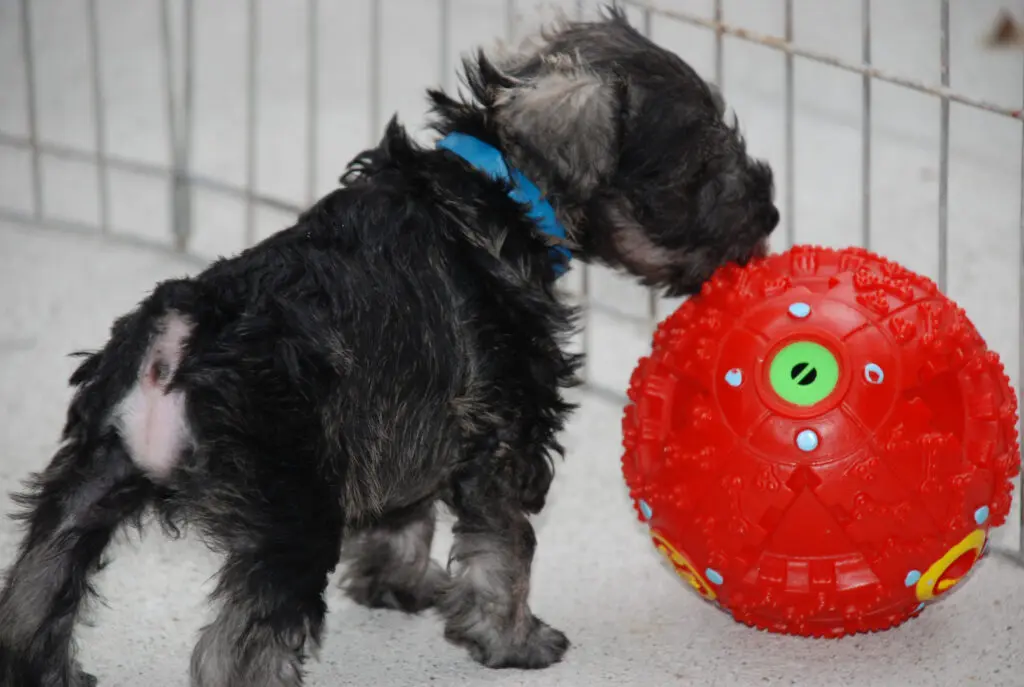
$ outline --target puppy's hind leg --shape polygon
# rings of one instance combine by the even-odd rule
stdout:
[[[89,576],[99,567],[101,555],[120,523],[140,513],[149,498],[151,486],[131,461],[116,435],[90,442],[72,441],[62,448],[28,491],[17,497],[27,508],[28,531],[0,595],[0,684],[12,687],[83,687],[95,684],[95,680],[80,670],[73,656],[73,628],[82,603],[90,590]]]
[[[449,581],[445,569],[429,557],[435,526],[435,514],[433,503],[419,505],[398,514],[392,515],[382,522],[347,539],[343,551],[343,559],[348,565],[343,585],[348,595],[357,603],[374,608],[389,608],[414,614],[433,606],[440,592]]]
[[[563,633],[534,616],[528,604],[532,561],[536,546],[535,533],[520,504],[504,495],[489,482],[492,478],[485,474],[470,474],[458,480],[453,508],[458,518],[453,530],[455,537],[450,560],[453,578],[437,604],[446,621],[445,636],[452,642],[465,646],[477,661],[489,667],[539,669],[560,661],[570,644]]]
[[[196,515],[216,545],[227,553],[213,597],[221,605],[217,617],[204,628],[192,654],[191,677],[193,687],[299,687],[303,682],[303,665],[308,655],[317,649],[327,608],[323,593],[339,558],[344,519],[337,493],[316,472],[317,461],[300,450],[291,455],[276,456],[261,452],[260,446],[232,446],[221,443],[218,460],[223,469],[214,476],[217,484],[209,501],[198,503]]]
[[[141,514],[155,492],[152,476],[170,474],[185,442],[182,392],[167,393],[166,386],[179,360],[187,323],[173,315],[160,321],[132,315],[119,321],[106,351],[90,356],[72,376],[71,383],[80,386],[71,404],[61,446],[47,468],[36,476],[26,491],[14,498],[23,505],[27,531],[0,596],[0,683],[6,687],[79,687],[93,684],[93,679],[80,671],[72,654],[74,624],[90,588],[90,577],[100,565],[102,554],[120,524]],[[138,361],[138,368],[125,371],[134,356]]]

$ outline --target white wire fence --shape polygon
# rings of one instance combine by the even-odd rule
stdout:
[[[35,0],[9,0],[4,18],[15,19],[25,110],[22,131],[5,131],[0,121],[0,154],[20,153],[28,156],[28,201],[14,206],[0,202],[0,219],[57,229],[81,231],[120,241],[142,243],[202,262],[207,258],[195,249],[196,203],[200,193],[235,199],[243,205],[243,246],[260,239],[259,214],[264,210],[293,215],[316,198],[325,186],[318,159],[329,122],[324,122],[324,72],[337,67],[324,62],[323,18],[348,0],[303,0],[301,39],[303,93],[301,107],[304,131],[301,193],[284,196],[263,191],[258,176],[261,120],[267,113],[260,64],[268,18],[264,0],[244,0],[243,48],[241,126],[245,135],[242,179],[201,172],[194,160],[197,149],[197,79],[206,65],[197,51],[196,38],[209,7],[192,0],[155,0],[157,41],[146,49],[158,56],[161,95],[167,134],[164,163],[125,153],[106,111],[118,87],[105,77],[114,54],[101,16],[112,0],[80,0],[91,130],[87,144],[60,143],[42,135],[40,120],[38,21],[40,12]],[[951,104],[1021,122],[1021,103],[997,103],[950,87],[951,0],[934,0],[939,16],[938,40],[931,47],[939,77],[934,83],[874,66],[872,0],[860,0],[860,52],[858,60],[803,45],[795,39],[794,0],[779,0],[781,35],[754,31],[729,19],[727,0],[692,2],[621,0],[620,4],[649,36],[663,25],[676,24],[704,30],[713,36],[711,78],[729,91],[725,78],[728,41],[739,41],[777,52],[783,60],[781,158],[773,161],[779,172],[784,216],[782,233],[786,247],[797,242],[797,162],[796,65],[813,63],[860,78],[858,187],[846,191],[859,197],[859,233],[851,242],[873,249],[873,175],[877,169],[875,95],[880,83],[933,98],[938,102],[936,165],[935,278],[944,291],[950,285],[950,186]],[[153,239],[116,230],[113,177],[127,174],[151,179],[169,186],[170,239]],[[385,91],[391,77],[385,58],[386,13],[384,0],[370,0],[366,13],[350,20],[364,22],[365,53],[345,69],[365,71],[365,143],[373,143],[388,115]],[[95,170],[96,213],[91,221],[50,213],[45,192],[45,160],[85,165]],[[454,29],[456,12],[465,12],[468,0],[423,0],[422,5],[433,3],[436,26],[417,29],[434,34],[434,54],[419,54],[420,61],[434,62],[439,84],[453,86],[456,41],[486,42],[491,36],[460,36]],[[649,294],[642,309],[626,313],[595,298],[593,269],[580,266],[574,285],[588,318],[598,313],[629,326],[652,328],[669,306]],[[504,39],[514,39],[518,23],[532,10],[525,1],[503,0],[501,18]],[[1024,367],[1024,251],[1016,257],[1018,280],[1018,374]],[[624,390],[593,379],[589,367],[584,373],[592,392],[620,400]],[[563,10],[581,17],[594,13],[595,2],[561,2]],[[584,319],[583,347],[588,354],[597,351]],[[1020,230],[1024,235],[1024,188],[1013,202],[1020,204]],[[1008,555],[1024,563],[1024,526],[1018,550]],[[1024,147],[1019,158],[1024,181]],[[703,11],[683,9],[699,3]]]

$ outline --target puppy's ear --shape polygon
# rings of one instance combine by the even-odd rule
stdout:
[[[618,119],[622,86],[597,74],[575,60],[558,56],[544,59],[542,68],[534,75],[501,89],[494,101],[495,117],[506,138],[554,167],[554,171],[578,193],[587,195],[614,170],[617,157]]]

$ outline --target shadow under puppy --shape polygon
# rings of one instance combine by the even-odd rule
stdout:
[[[86,356],[69,381],[76,389],[57,454],[18,497],[27,530],[0,596],[0,682],[6,687],[75,687],[94,683],[73,658],[73,627],[105,548],[118,527],[153,510],[171,535],[192,526],[225,558],[214,594],[217,617],[202,630],[191,661],[191,684],[204,687],[293,687],[302,683],[302,664],[322,636],[327,578],[344,557],[348,592],[357,602],[414,612],[434,605],[445,620],[445,634],[489,667],[541,668],[559,660],[569,645],[565,635],[535,617],[527,603],[535,536],[527,515],[542,510],[560,448],[558,434],[572,408],[561,392],[573,383],[580,359],[564,349],[575,313],[554,288],[567,256],[619,266],[669,294],[693,294],[718,265],[760,255],[778,219],[769,167],[748,157],[738,132],[723,120],[720,98],[683,61],[644,38],[611,10],[599,22],[558,24],[527,51],[492,61],[481,54],[465,61],[466,101],[431,92],[441,146],[417,147],[393,120],[379,145],[354,160],[341,185],[302,215],[297,223],[233,258],[218,260],[195,278],[164,281],[133,311],[117,320],[103,350]],[[455,513],[454,542],[447,568],[428,557],[438,502]],[[488,172],[490,163],[512,172],[503,180]],[[545,195],[524,205],[534,185]],[[554,249],[549,234],[567,238]]]

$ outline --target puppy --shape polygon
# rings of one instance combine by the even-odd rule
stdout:
[[[153,511],[170,535],[192,526],[224,559],[214,594],[217,616],[203,629],[191,659],[191,684],[204,687],[296,687],[303,682],[303,662],[321,640],[328,576],[343,559],[347,592],[358,603],[413,612],[436,606],[448,637],[487,667],[543,668],[559,660],[570,644],[564,634],[533,615],[527,600],[536,540],[528,516],[542,510],[561,447],[557,437],[572,407],[561,395],[574,381],[580,359],[565,350],[575,312],[556,292],[556,280],[571,258],[617,266],[670,294],[692,294],[719,264],[759,256],[778,219],[769,167],[748,157],[740,134],[722,119],[722,100],[690,67],[634,30],[621,13],[610,9],[598,22],[558,24],[527,50],[493,61],[482,53],[464,62],[465,99],[430,92],[439,146],[419,147],[393,119],[379,145],[355,158],[337,189],[304,213],[295,225],[230,259],[221,259],[194,278],[164,281],[134,310],[116,321],[103,350],[86,355],[69,382],[75,388],[58,452],[18,497],[26,530],[0,597],[0,682],[6,687],[79,687],[96,682],[73,659],[73,627],[115,530]],[[435,509],[441,503],[457,518],[447,567],[429,559]]]

